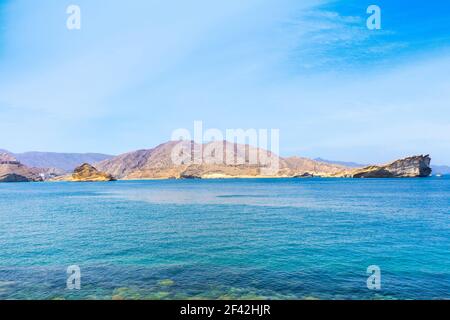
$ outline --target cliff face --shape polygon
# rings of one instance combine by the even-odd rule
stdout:
[[[432,172],[430,165],[431,159],[429,155],[422,155],[418,156],[415,156],[395,161],[386,165],[376,166],[370,166],[360,169],[355,170],[352,174],[352,177],[357,178],[385,178],[408,177],[428,177]]]
[[[42,181],[42,178],[39,173],[39,170],[34,168],[30,168],[22,164],[10,154],[6,153],[0,153],[0,182],[25,182]]]

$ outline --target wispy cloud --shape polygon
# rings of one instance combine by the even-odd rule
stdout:
[[[389,41],[389,37],[396,32],[388,29],[373,31],[366,27],[367,16],[363,10],[357,15],[345,15],[338,12],[317,8],[299,14],[287,23],[286,28],[291,35],[291,51],[290,60],[292,64],[299,72],[313,69],[339,70],[359,67],[363,64],[378,62],[393,53],[406,47],[407,43],[400,41]]]

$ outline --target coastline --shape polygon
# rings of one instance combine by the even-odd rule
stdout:
[[[396,177],[374,178],[359,178],[347,177],[325,176],[304,177],[282,176],[238,176],[234,177],[230,176],[224,177],[208,177],[191,179],[187,178],[138,178],[122,179],[118,179],[111,181],[84,181],[62,180],[54,180],[34,181],[37,183],[84,183],[88,182],[95,183],[126,182],[137,181],[135,182],[144,181],[213,181],[218,181],[241,180],[280,180],[284,179],[295,180],[316,180],[320,179],[339,180],[394,180],[423,180],[425,181],[431,179],[446,179],[447,176],[438,177],[433,175],[426,177]]]
[[[427,177],[433,172],[430,166],[431,160],[430,155],[421,155],[400,159],[384,165],[373,165],[360,168],[353,168],[328,164],[305,158],[284,158],[274,157],[275,167],[260,163],[254,164],[247,163],[243,164],[211,163],[205,160],[200,164],[176,164],[171,157],[174,143],[164,144],[142,154],[127,154],[95,164],[84,163],[74,169],[73,173],[59,174],[57,169],[27,167],[8,154],[0,154],[0,182],[31,182],[54,181],[91,182],[125,180],[203,179],[232,179],[299,178],[303,179],[315,177],[344,178],[386,178]]]

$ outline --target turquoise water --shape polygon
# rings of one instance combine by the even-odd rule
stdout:
[[[450,178],[429,178],[425,179],[354,179],[299,179],[124,181],[108,183],[50,183],[0,184],[0,299],[188,299],[435,299],[450,298]],[[81,290],[66,290],[67,269],[71,264],[81,267]],[[378,265],[381,269],[381,290],[369,290],[366,285],[368,265]]]

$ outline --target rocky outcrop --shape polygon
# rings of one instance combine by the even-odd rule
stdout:
[[[22,164],[9,153],[0,153],[0,182],[28,182],[41,181],[43,180],[40,174],[38,169],[28,167]]]
[[[86,163],[76,168],[68,181],[79,182],[95,182],[108,181],[112,181],[116,180],[112,175],[97,170],[96,168],[89,164]]]
[[[0,153],[0,165],[5,165],[10,164],[15,165],[19,165],[20,163],[18,160],[9,153]]]
[[[25,175],[21,174],[13,173],[9,173],[5,174],[0,174],[0,182],[6,183],[19,182],[30,182],[34,181]]]
[[[429,155],[421,155],[419,156],[415,156],[395,161],[386,165],[376,166],[370,166],[360,169],[355,170],[352,174],[352,178],[388,178],[411,177],[428,177],[432,172],[430,165],[431,159]]]
[[[180,174],[179,178],[184,179],[202,179],[203,175],[203,171],[201,166],[200,166],[192,165],[194,166],[189,166],[187,169],[180,173]]]
[[[116,180],[112,175],[98,170],[90,164],[86,163],[78,167],[77,167],[71,175],[67,175],[55,177],[48,180],[53,181],[58,181],[79,182],[99,182],[114,181]]]
[[[315,176],[312,174],[307,172],[305,173],[293,176],[293,178],[312,178]]]

